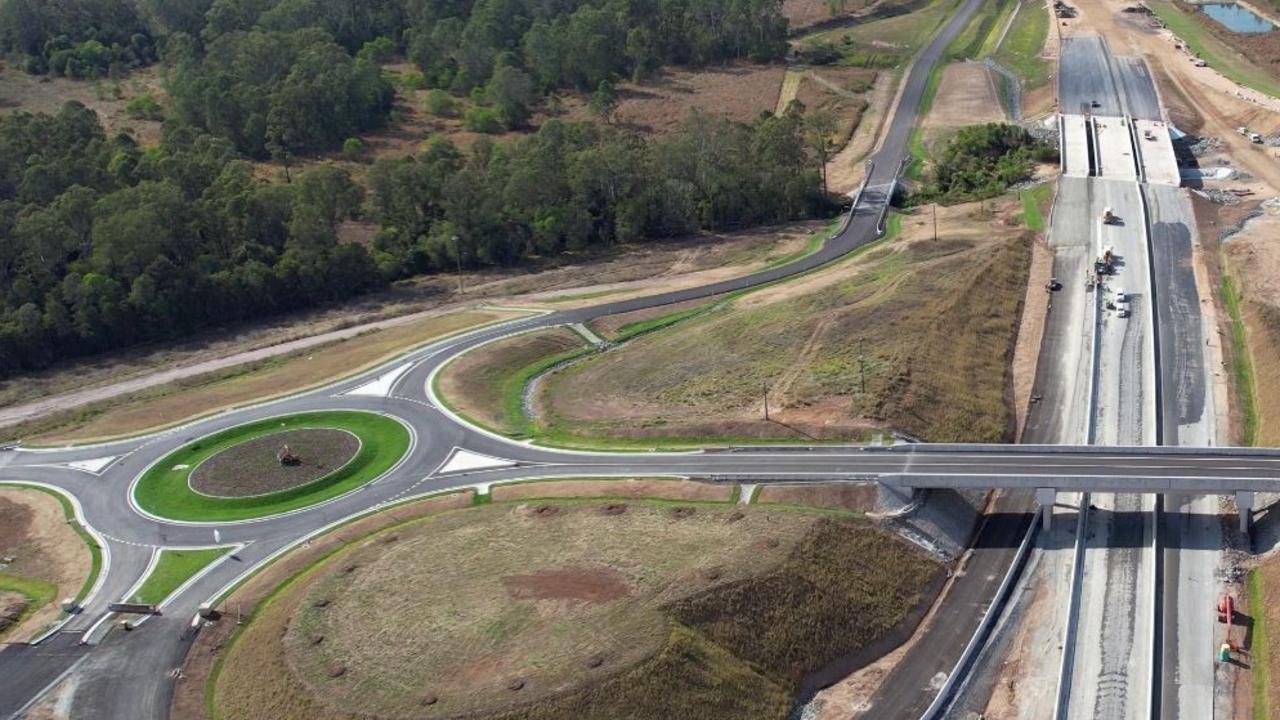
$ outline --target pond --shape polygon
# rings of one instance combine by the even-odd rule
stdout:
[[[1276,28],[1271,22],[1246,8],[1234,3],[1210,3],[1200,5],[1201,11],[1230,30],[1241,33],[1263,33],[1270,32]]]

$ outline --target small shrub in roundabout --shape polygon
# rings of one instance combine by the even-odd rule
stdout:
[[[193,441],[157,461],[140,478],[133,491],[135,503],[146,512],[167,519],[187,521],[231,521],[259,518],[291,511],[331,499],[372,481],[393,467],[407,452],[411,436],[409,430],[397,420],[380,414],[358,411],[323,411],[270,418],[234,427]],[[313,481],[275,492],[239,497],[217,497],[199,493],[192,489],[189,477],[204,461],[247,442],[272,435],[310,428],[346,430],[360,439],[359,449],[349,461]],[[262,458],[245,457],[242,472],[254,472],[255,463],[279,463],[277,453],[264,450]]]

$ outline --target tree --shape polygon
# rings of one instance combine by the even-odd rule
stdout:
[[[529,76],[517,68],[507,65],[502,65],[495,70],[486,88],[486,98],[493,106],[501,123],[509,130],[521,127],[525,124],[529,116],[528,104],[532,101],[533,84]]]
[[[820,108],[807,114],[804,119],[807,139],[815,152],[821,173],[823,194],[828,193],[827,176],[827,164],[829,160],[832,137],[838,129],[838,121],[833,112],[825,108]]]
[[[607,80],[601,80],[589,102],[589,109],[593,114],[608,124],[612,123],[613,117],[618,105],[617,93],[612,83]]]

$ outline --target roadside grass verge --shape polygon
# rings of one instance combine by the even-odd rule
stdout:
[[[888,636],[905,635],[943,576],[940,565],[912,546],[862,520],[803,512],[628,499],[622,513],[605,512],[605,502],[555,500],[549,513],[537,513],[524,501],[448,511],[386,527],[300,568],[248,612],[248,621],[225,643],[203,688],[210,717],[242,717],[246,708],[271,707],[279,720],[314,718],[321,707],[335,720],[406,709],[419,715],[427,693],[452,711],[478,717],[562,720],[587,717],[697,717],[709,720],[786,718],[800,678]],[[614,572],[625,576],[628,593],[528,610],[537,599],[519,589],[562,593],[543,579],[574,576],[571,588],[606,587]],[[479,657],[494,669],[478,679],[467,671]],[[734,604],[746,594],[758,614],[736,612]],[[396,626],[389,642],[369,644],[366,640]],[[444,563],[428,561],[426,549],[453,559]],[[397,622],[410,605],[417,623]],[[521,679],[520,696],[510,696],[512,677]],[[334,658],[341,658],[341,678],[334,678]],[[652,543],[634,543],[636,535],[652,538]]]
[[[436,374],[434,380],[436,394],[449,409],[471,422],[513,437],[525,437],[530,429],[530,419],[524,407],[525,388],[534,377],[562,362],[592,351],[593,347],[574,331],[564,327],[553,327],[506,338],[481,346],[453,359]]]
[[[1256,444],[1259,426],[1259,414],[1256,388],[1248,339],[1248,332],[1243,316],[1241,298],[1236,281],[1225,271],[1222,279],[1221,292],[1230,320],[1230,360],[1233,392],[1241,419],[1241,445],[1250,446]]]
[[[230,546],[203,549],[161,549],[157,563],[133,597],[132,602],[159,605],[184,583],[205,568],[232,550]]]
[[[19,616],[5,629],[11,631],[17,628],[33,614],[41,608],[55,600],[58,588],[55,584],[36,578],[25,577],[0,572],[0,592],[10,592],[22,595],[27,601]],[[0,639],[7,634],[5,630],[0,630]]]
[[[60,445],[133,436],[203,417],[229,408],[242,407],[318,387],[364,372],[425,344],[514,317],[510,312],[462,311],[362,333],[354,337],[201,375],[55,414],[45,418],[0,429],[0,440],[24,438],[29,445]]]
[[[875,18],[850,27],[822,31],[805,36],[797,42],[803,52],[818,47],[830,47],[839,54],[838,64],[850,66],[882,69],[901,68],[911,60],[959,6],[959,0],[933,0],[926,2],[908,0],[885,3],[886,16]],[[899,10],[896,14],[888,11]]]
[[[1010,14],[1017,4],[1016,0],[993,0],[984,4],[982,9],[975,13],[963,30],[958,34],[948,47],[941,62],[961,61],[966,59],[979,60],[991,54],[1008,20]]]
[[[1247,579],[1249,608],[1253,623],[1252,632],[1252,678],[1253,720],[1271,720],[1270,708],[1271,680],[1270,654],[1272,650],[1269,638],[1268,600],[1263,591],[1263,568],[1255,568],[1249,572]]]
[[[1169,0],[1150,0],[1147,4],[1160,20],[1194,52],[1207,62],[1211,68],[1237,83],[1274,97],[1280,97],[1280,83],[1265,70],[1257,66],[1245,56],[1214,35],[1212,31],[1203,25],[1201,20]]]
[[[270,418],[231,428],[197,440],[161,458],[142,475],[134,489],[134,499],[143,510],[163,518],[187,521],[232,521],[264,517],[294,510],[336,497],[375,479],[393,467],[407,453],[411,435],[400,422],[384,415],[357,411],[323,411]],[[189,475],[202,461],[221,451],[248,440],[282,431],[303,428],[336,428],[350,431],[361,439],[361,448],[354,458],[337,470],[310,483],[279,492],[252,497],[224,498],[201,495],[190,489]]]
[[[1046,4],[1041,0],[1023,0],[1002,44],[993,53],[993,60],[1018,75],[1027,90],[1039,88],[1048,82],[1051,64],[1040,56],[1049,34],[1050,18]]]
[[[1023,207],[1022,218],[1023,222],[1029,229],[1039,233],[1044,233],[1047,229],[1046,218],[1049,206],[1052,201],[1054,186],[1054,182],[1046,182],[1027,190],[1022,191],[1018,194]]]

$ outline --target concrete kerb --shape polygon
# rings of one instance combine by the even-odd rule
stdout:
[[[530,317],[518,318],[486,324],[452,333],[409,349],[356,374],[335,379],[322,384],[301,389],[295,392],[266,400],[220,409],[171,426],[162,427],[136,434],[103,440],[52,446],[18,446],[16,451],[28,453],[56,453],[71,450],[86,450],[140,442],[144,445],[166,436],[184,431],[206,422],[246,410],[258,409],[312,395],[322,395],[349,384],[354,388],[366,381],[374,380],[395,364],[408,361],[416,364],[430,358],[472,335],[490,331],[504,326],[526,322],[532,318],[554,313],[554,310],[522,308],[518,311],[529,313]],[[414,368],[409,368],[392,386],[393,391]],[[515,313],[516,309],[502,308]]]
[[[249,495],[227,496],[210,495],[199,491],[192,484],[192,477],[199,468],[222,452],[232,448],[228,447],[206,458],[191,468],[187,475],[187,488],[195,494],[215,500],[222,499],[248,499],[268,496],[280,492],[295,488],[285,488],[281,490]],[[357,447],[355,453],[343,464],[327,473],[296,487],[303,487],[310,484],[321,482],[351,464],[356,459],[363,447],[363,441],[359,436],[344,428],[332,427],[325,427],[321,428],[300,428],[309,430],[315,429],[341,431],[357,439]],[[248,442],[257,438],[251,438],[242,442]],[[273,433],[258,437],[267,437]]]
[[[1087,517],[1089,513],[1090,495],[1083,492],[1080,496],[1080,509],[1077,516],[1076,540],[1073,552],[1073,565],[1069,596],[1068,619],[1064,632],[1059,676],[1055,699],[1054,720],[1068,720],[1076,642],[1078,632],[1080,604],[1082,600]]]
[[[191,527],[204,527],[246,525],[267,521],[311,511],[338,501],[374,485],[395,473],[408,459],[416,448],[418,440],[417,431],[412,425],[394,414],[382,411],[360,410],[354,412],[365,412],[385,416],[400,423],[410,434],[409,445],[396,463],[375,478],[344,493],[325,500],[288,511],[259,517],[236,520],[208,521],[194,521],[165,518],[151,513],[142,508],[136,501],[136,489],[142,478],[158,463],[173,452],[167,453],[155,459],[140,471],[132,480],[128,490],[127,497],[130,509],[137,514],[159,524],[165,525]],[[247,421],[220,431],[221,432],[268,420],[315,412],[330,412],[335,410],[310,410],[299,413],[288,413]]]
[[[94,541],[99,548],[101,555],[101,562],[95,582],[86,595],[77,605],[82,609],[92,603],[97,597],[105,581],[111,564],[111,551],[106,539],[86,520],[80,502],[76,497],[60,487],[41,482],[20,480],[0,480],[0,486],[30,487],[37,488],[54,493],[66,499],[71,505],[76,521]],[[78,615],[71,613],[64,613],[65,616],[55,623],[44,633],[30,641],[28,645],[38,645],[61,630],[65,625],[73,620]]]
[[[1031,545],[1039,529],[1039,522],[1033,518],[1009,567],[984,615],[953,669],[930,705],[922,716],[920,720],[934,720],[942,717],[959,685],[967,681],[977,656],[984,650],[996,623],[1002,615],[1009,598],[1026,562]]]

